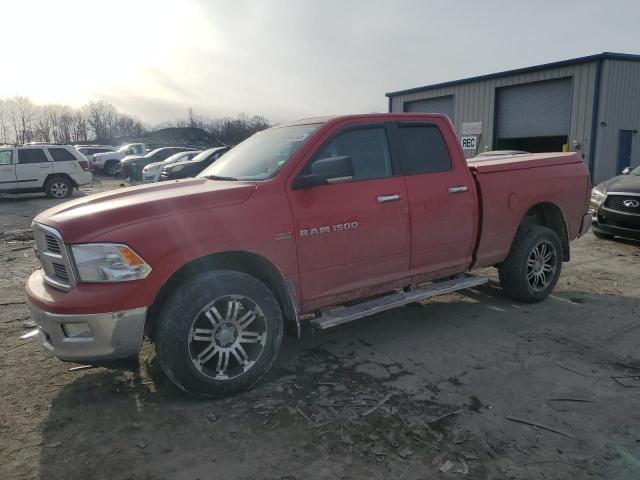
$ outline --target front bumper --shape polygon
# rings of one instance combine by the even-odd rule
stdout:
[[[622,212],[608,208],[602,205],[595,209],[592,208],[593,216],[592,228],[595,232],[607,235],[617,236],[631,239],[640,240],[640,215],[626,212]]]
[[[61,360],[83,362],[123,358],[137,354],[140,349],[147,309],[143,307],[116,312],[92,314],[60,314],[43,311],[28,300],[28,305],[32,319],[37,325],[40,331],[40,336],[43,346]]]

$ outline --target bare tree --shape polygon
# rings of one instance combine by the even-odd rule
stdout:
[[[13,126],[15,137],[15,141],[18,143],[26,143],[33,140],[33,132],[32,128],[34,108],[33,104],[27,97],[19,96],[15,96],[10,101],[9,105],[11,121]]]

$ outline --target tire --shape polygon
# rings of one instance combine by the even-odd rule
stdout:
[[[562,263],[562,249],[559,237],[553,230],[539,225],[524,225],[519,228],[513,243],[507,256],[499,268],[499,276],[502,289],[512,298],[520,302],[532,303],[544,300],[553,290],[561,273]]]
[[[234,394],[250,388],[268,372],[276,358],[282,342],[283,332],[283,320],[280,306],[270,289],[254,277],[236,271],[220,270],[200,274],[182,284],[166,301],[159,316],[154,334],[156,351],[162,370],[179,388],[192,395],[203,398],[217,398]]]
[[[70,179],[63,177],[55,177],[46,181],[44,188],[45,193],[48,198],[59,199],[67,198],[71,196],[73,191],[73,184]]]
[[[592,229],[593,232],[596,237],[601,239],[608,240],[613,240],[615,236],[607,234],[599,232],[596,231]]]
[[[109,176],[115,176],[116,172],[117,162],[112,160],[113,161],[107,161],[104,168],[105,173]]]

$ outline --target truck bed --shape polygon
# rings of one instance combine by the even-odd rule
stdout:
[[[475,268],[493,265],[502,261],[508,252],[518,226],[528,211],[536,205],[543,203],[552,203],[560,209],[568,229],[568,239],[574,239],[578,234],[588,198],[576,198],[574,191],[585,191],[585,184],[590,181],[587,169],[579,154],[572,153],[547,153],[489,157],[466,160],[475,181],[480,203],[480,235],[476,255]]]

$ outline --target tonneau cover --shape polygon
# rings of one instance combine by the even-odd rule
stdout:
[[[526,154],[493,156],[467,159],[469,168],[480,173],[486,173],[513,170],[517,170],[557,165],[561,165],[582,162],[581,158],[578,153],[572,152],[565,153],[557,152],[552,153],[546,153]]]

